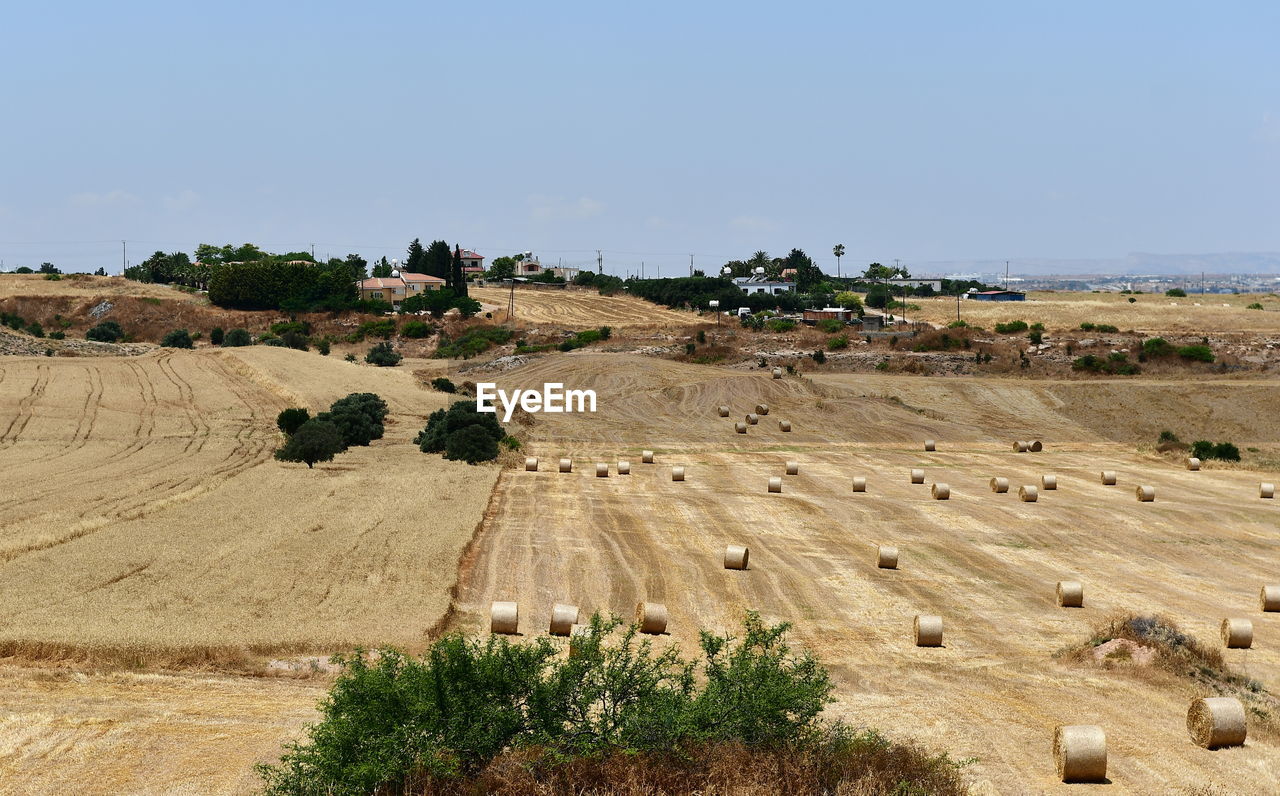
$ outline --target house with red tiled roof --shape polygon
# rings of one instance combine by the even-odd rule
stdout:
[[[481,273],[485,270],[484,265],[485,258],[474,251],[463,249],[460,254],[462,263],[462,269],[464,274],[477,273]]]
[[[361,300],[380,300],[390,303],[397,310],[401,302],[410,296],[419,295],[427,291],[437,290],[445,286],[446,281],[440,278],[423,274],[393,271],[391,277],[375,277],[359,281],[358,286]]]

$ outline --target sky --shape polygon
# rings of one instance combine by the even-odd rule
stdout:
[[[607,272],[677,275],[740,258],[801,248],[834,273],[833,244],[847,247],[841,270],[899,259],[919,274],[942,260],[1040,258],[1116,258],[1131,253],[1280,252],[1280,4],[1272,2],[876,3],[419,3],[371,1],[360,3],[11,3],[0,28],[0,255],[5,269],[51,261],[67,270],[120,269],[123,246],[134,264],[156,250],[192,252],[198,243],[255,243],[274,252],[315,247],[316,256],[401,257],[410,239],[443,239],[494,257],[531,249],[547,262],[594,266],[600,248]]]

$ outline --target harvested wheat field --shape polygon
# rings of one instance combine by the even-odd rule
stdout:
[[[714,316],[703,317],[691,312],[678,312],[644,300],[625,295],[603,296],[592,290],[516,288],[514,321],[524,325],[544,324],[583,329],[606,325],[617,328],[656,325],[676,326],[715,322]],[[500,320],[505,318],[511,290],[496,287],[469,288],[470,296],[486,305],[486,310],[497,310],[494,317]]]
[[[1133,304],[1129,302],[1130,296],[1116,293],[1064,292],[1035,292],[1028,293],[1024,302],[989,302],[966,300],[960,301],[960,315],[967,323],[991,330],[996,323],[1023,320],[1029,324],[1042,322],[1049,332],[1078,329],[1082,322],[1114,325],[1122,331],[1132,330],[1148,334],[1214,334],[1231,333],[1280,334],[1280,298],[1258,294],[1224,295],[1189,295],[1185,298],[1173,298],[1152,294],[1135,295]],[[952,297],[910,298],[908,302],[921,308],[908,312],[909,318],[945,325],[956,319],[956,299]],[[1253,303],[1262,303],[1263,310],[1246,308]]]
[[[1270,381],[1225,385],[1087,384],[1096,394],[1061,392],[1059,385],[991,384],[895,377],[835,376],[818,383],[624,356],[574,354],[540,360],[501,378],[506,388],[556,381],[600,393],[597,415],[540,415],[526,450],[548,462],[567,455],[582,463],[655,451],[654,465],[635,464],[629,478],[597,479],[580,467],[570,474],[505,469],[486,523],[463,565],[454,628],[482,634],[493,600],[519,600],[523,633],[542,633],[554,602],[627,615],[639,601],[665,603],[671,640],[693,646],[699,627],[730,631],[746,608],[795,624],[795,634],[829,666],[839,685],[834,714],[976,760],[966,771],[978,785],[1006,793],[1059,791],[1050,749],[1055,725],[1100,724],[1107,731],[1113,792],[1146,793],[1208,788],[1216,792],[1275,792],[1280,786],[1280,744],[1273,729],[1252,729],[1247,746],[1224,753],[1195,748],[1185,732],[1186,707],[1197,686],[1160,673],[1142,676],[1058,660],[1054,652],[1084,642],[1098,622],[1118,611],[1167,614],[1211,647],[1223,616],[1249,616],[1255,624],[1255,648],[1226,656],[1229,664],[1274,689],[1280,680],[1280,618],[1256,611],[1258,587],[1275,579],[1278,514],[1255,494],[1260,473],[1237,468],[1194,472],[1121,441],[1147,431],[1108,433],[1106,426],[1193,398],[1236,408],[1223,419],[1240,445],[1277,442],[1275,424],[1245,422],[1280,402],[1280,385]],[[1058,487],[1033,504],[989,491],[988,479],[1003,475],[1012,484],[1036,484],[1043,472],[1057,473]],[[794,422],[791,434],[761,423],[744,436],[733,433],[732,421],[759,401]],[[947,627],[942,648],[915,647],[911,623],[916,615],[940,615]],[[1054,589],[1061,580],[1081,581],[1086,596],[1083,608],[1058,608]],[[912,467],[951,487],[950,501],[936,501],[906,477]],[[791,459],[801,464],[782,495],[769,495],[761,486]],[[726,570],[721,558],[729,543],[750,547],[750,569]],[[879,544],[898,547],[898,570],[877,567]],[[1043,453],[1013,454],[1012,439],[1044,439]],[[1161,495],[1155,504],[1133,500],[1139,478]],[[1100,466],[1119,471],[1120,487],[1104,487],[1096,479]],[[853,475],[867,476],[866,493],[850,491]],[[686,480],[671,482],[672,466],[685,466]],[[925,437],[939,441],[936,453],[920,450]],[[731,418],[718,417],[721,403],[732,406]]]
[[[0,656],[160,664],[242,664],[256,656],[293,651],[334,651],[358,643],[414,645],[440,620],[447,607],[457,557],[482,516],[497,471],[422,454],[410,443],[430,412],[447,404],[447,396],[421,388],[408,369],[379,369],[281,348],[255,348],[160,353],[125,359],[4,358],[0,368],[0,530]],[[345,393],[379,393],[390,405],[386,436],[366,448],[356,448],[313,470],[272,460],[281,438],[274,425],[276,413],[290,405],[321,411]]]
[[[99,297],[107,299],[114,297],[132,297],[194,302],[205,301],[198,296],[164,285],[145,283],[128,280],[122,277],[102,277],[85,274],[63,275],[59,280],[47,280],[43,274],[0,274],[0,299],[15,297]]]

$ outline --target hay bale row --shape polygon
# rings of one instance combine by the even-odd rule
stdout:
[[[887,569],[897,569],[899,556],[898,548],[895,546],[882,545],[878,547],[877,564],[878,568]]]
[[[943,623],[941,616],[927,615],[917,615],[914,619],[913,625],[915,644],[920,647],[942,647]]]
[[[779,420],[779,428],[781,432],[792,432],[792,427],[791,422],[786,420]]]
[[[531,472],[536,472],[538,469],[539,461],[537,457],[526,457],[525,462],[525,470]]]
[[[948,484],[944,483],[935,483],[931,485],[930,491],[932,499],[939,500],[948,500],[950,495],[950,489]]]
[[[785,464],[785,475],[792,476],[798,475],[799,465],[798,461],[788,460]]]
[[[1003,477],[992,477],[989,483],[991,491],[995,493],[1007,493],[1009,488],[1009,482],[1007,478]]]
[[[1074,607],[1078,608],[1083,606],[1083,591],[1082,584],[1077,581],[1058,581],[1056,591],[1057,602],[1060,607]]]
[[[1115,471],[1105,470],[1107,471],[1101,471],[1100,476],[1101,483],[1104,485],[1116,485],[1117,481],[1117,476]]]
[[[685,466],[674,466],[671,471],[672,477],[672,481],[677,482],[681,482],[685,481]]]
[[[768,493],[782,493],[782,477],[770,477],[768,480]]]
[[[1145,485],[1141,485],[1135,488],[1136,497],[1139,502],[1154,502],[1155,498],[1155,489],[1153,486]]]
[[[864,477],[859,476],[852,479],[852,491],[854,492],[861,493],[866,492],[867,479]]]
[[[746,546],[736,545],[728,545],[725,550],[724,557],[724,569],[743,570],[748,569],[749,554],[749,550]]]
[[[1253,638],[1253,629],[1251,620],[1242,618],[1227,618],[1222,620],[1220,628],[1220,633],[1225,647],[1229,649],[1247,649],[1251,647]]]
[[[1067,783],[1106,782],[1107,756],[1105,732],[1097,725],[1061,725],[1055,728],[1053,743],[1053,754],[1058,775],[1061,781]]]
[[[912,469],[910,472],[910,484],[922,485],[925,481],[925,473],[923,469]]]
[[[571,637],[570,655],[574,654],[572,637],[587,635],[590,625],[580,623],[580,609],[573,605],[555,603],[552,608],[549,635]],[[518,602],[496,601],[491,604],[490,617],[491,634],[518,634],[519,615]],[[668,614],[664,604],[643,602],[637,605],[635,617],[642,633],[661,634],[667,630]]]
[[[1247,735],[1247,727],[1244,706],[1239,699],[1231,697],[1207,697],[1193,700],[1187,713],[1187,728],[1192,741],[1205,749],[1213,749],[1243,745]]]
[[[1024,485],[1019,487],[1019,497],[1022,502],[1038,502],[1038,488],[1034,485]]]
[[[1274,499],[1275,489],[1274,483],[1262,482],[1259,487],[1259,496],[1263,499]]]

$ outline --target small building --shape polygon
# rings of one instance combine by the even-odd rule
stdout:
[[[813,324],[821,320],[837,320],[843,323],[847,323],[855,319],[852,311],[842,308],[836,307],[834,308],[812,309],[807,309],[803,311],[803,321],[809,324]]]
[[[410,296],[419,295],[427,291],[437,290],[445,286],[446,281],[440,278],[423,274],[393,271],[391,277],[375,277],[363,280],[357,283],[361,300],[379,300],[389,302],[397,311],[401,302]]]
[[[473,251],[463,249],[460,253],[462,264],[463,274],[483,273],[484,269],[484,257]]]
[[[867,315],[860,318],[863,331],[881,331],[884,325],[884,316],[878,315]]]
[[[734,285],[749,295],[759,293],[765,293],[769,295],[776,295],[795,291],[795,284],[791,282],[767,280],[761,273],[750,277],[738,277],[733,279]]]
[[[544,270],[537,257],[530,252],[525,252],[520,256],[515,265],[515,274],[518,276],[534,276],[540,274]]]
[[[966,294],[966,298],[973,300],[984,301],[1025,301],[1025,294],[1017,291],[1001,290],[993,290],[995,291],[970,292]]]

